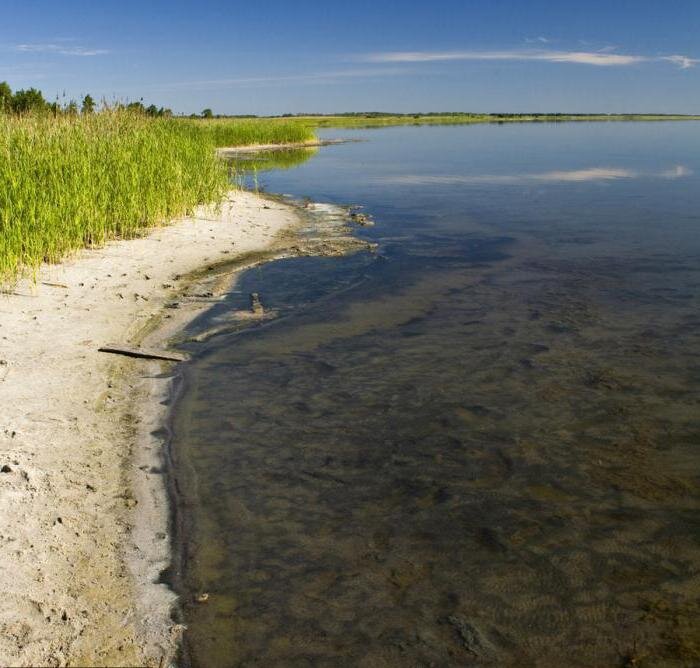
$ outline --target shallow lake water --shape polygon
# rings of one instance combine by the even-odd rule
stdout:
[[[257,166],[257,184],[270,192],[343,205],[363,205],[377,224],[356,230],[379,248],[341,258],[284,259],[247,271],[228,297],[190,327],[189,335],[204,331],[228,312],[247,307],[250,292],[282,317],[189,347],[195,358],[185,369],[184,390],[174,409],[172,449],[181,497],[183,556],[179,577],[189,659],[194,666],[698,666],[700,653],[700,124],[686,123],[603,123],[412,127],[322,133],[366,141],[325,147],[305,162],[290,159],[285,170]]]

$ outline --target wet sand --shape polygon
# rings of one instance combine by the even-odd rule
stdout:
[[[167,665],[176,653],[182,629],[170,619],[175,596],[158,578],[170,560],[168,517],[159,434],[174,363],[133,359],[97,352],[102,344],[162,346],[171,335],[216,299],[216,282],[230,286],[236,259],[243,267],[288,248],[300,219],[294,208],[247,192],[233,191],[219,210],[200,208],[196,214],[134,240],[113,242],[104,248],[82,252],[61,265],[41,267],[35,281],[23,281],[0,299],[0,511],[4,520],[0,532],[0,662],[4,665]],[[229,260],[229,270],[207,279],[207,271]]]

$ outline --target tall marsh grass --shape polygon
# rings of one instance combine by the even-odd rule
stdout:
[[[312,141],[316,138],[313,129],[309,124],[294,120],[266,119],[238,120],[234,119],[213,119],[209,120],[183,120],[184,124],[188,122],[208,133],[217,147],[231,147],[256,144],[271,144],[300,143]]]
[[[103,244],[109,239],[134,237],[144,229],[190,212],[197,204],[219,201],[229,186],[227,166],[215,154],[215,146],[307,140],[312,134],[307,128],[293,123],[256,123],[233,121],[217,123],[196,122],[179,119],[155,119],[124,111],[106,111],[99,114],[55,117],[44,115],[19,117],[0,114],[0,284],[6,284],[20,275],[32,272],[43,262],[57,262],[76,249]]]

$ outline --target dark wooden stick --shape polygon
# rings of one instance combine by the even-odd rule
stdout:
[[[99,352],[118,354],[130,357],[181,362],[189,359],[187,354],[168,351],[150,350],[133,347],[117,346],[112,344],[103,346],[98,349]]]

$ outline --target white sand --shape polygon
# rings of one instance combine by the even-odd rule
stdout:
[[[22,282],[11,295],[0,295],[0,469],[0,604],[0,665],[140,665],[167,666],[182,631],[169,619],[174,596],[165,586],[153,583],[170,558],[163,476],[150,468],[159,464],[161,443],[149,433],[159,425],[164,409],[155,399],[167,389],[167,380],[153,377],[170,367],[170,363],[126,359],[96,351],[101,344],[139,342],[156,345],[207,303],[195,303],[184,309],[166,310],[162,308],[186,283],[176,277],[230,257],[290,243],[278,234],[299,223],[294,209],[245,192],[234,192],[219,213],[202,210],[196,216],[156,230],[144,238],[112,243],[102,249],[82,252],[62,265],[41,267],[36,283]]]

